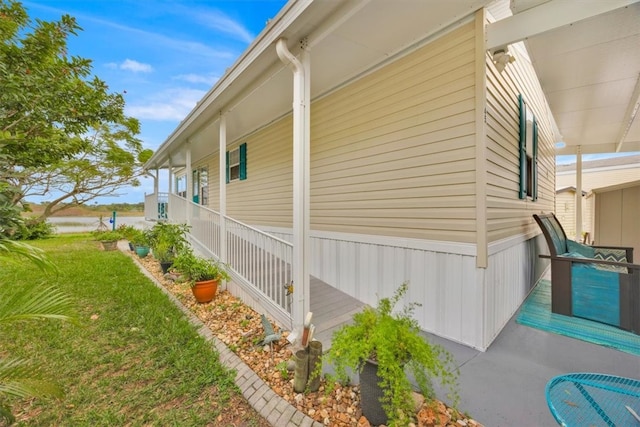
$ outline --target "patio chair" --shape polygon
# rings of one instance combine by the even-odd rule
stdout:
[[[551,278],[552,312],[563,315],[579,317],[611,325],[640,335],[640,265],[633,263],[633,247],[589,246],[568,239],[561,225],[553,213],[532,215],[540,227],[548,245],[550,254],[539,257],[551,260]]]

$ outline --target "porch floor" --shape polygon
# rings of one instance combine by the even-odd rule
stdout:
[[[554,376],[574,372],[588,372],[609,374],[636,379],[640,379],[640,357],[611,348],[548,332],[516,323],[517,311],[485,353],[426,333],[431,342],[440,344],[452,353],[460,370],[459,387],[461,400],[460,407],[466,411],[477,421],[492,427],[522,426],[541,427],[558,425],[548,409],[545,396],[546,383]],[[444,398],[444,392],[436,390],[440,398]]]
[[[329,350],[331,344],[331,338],[334,331],[352,320],[353,315],[362,309],[364,303],[331,286],[317,278],[310,276],[310,309],[313,314],[312,322],[315,326],[314,340],[315,339],[323,343],[323,351]]]

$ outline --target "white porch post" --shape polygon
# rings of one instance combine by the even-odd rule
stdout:
[[[302,49],[299,60],[289,51],[285,39],[279,39],[276,48],[279,58],[292,69],[293,73],[293,196],[293,275],[294,287],[293,310],[293,324],[294,330],[301,331],[305,316],[310,310],[309,257],[309,240],[310,218],[309,204],[310,158],[310,56],[307,50],[306,39],[301,42]]]
[[[581,146],[577,146],[576,153],[576,186],[575,205],[576,211],[575,224],[576,240],[581,241],[582,233],[582,159]]]
[[[156,199],[158,197],[159,187],[159,167],[156,167],[156,176],[154,180],[154,194],[156,195]]]
[[[219,258],[222,263],[227,263],[227,253],[226,246],[227,242],[226,233],[226,115],[221,112],[219,126],[219,201],[220,223],[220,251]]]
[[[168,162],[168,192],[170,195],[173,191],[173,181],[172,164],[171,157],[169,157]]]
[[[192,210],[191,203],[193,199],[193,179],[192,175],[191,152],[191,146],[189,141],[187,141],[186,146],[185,160],[186,164],[186,196],[187,200],[186,207],[187,205],[186,214],[186,222],[189,226],[191,222],[191,212]]]

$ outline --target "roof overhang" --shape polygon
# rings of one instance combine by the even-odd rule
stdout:
[[[196,160],[217,150],[219,138],[219,116],[224,113],[226,118],[227,141],[231,143],[289,113],[292,109],[292,73],[277,57],[275,45],[280,38],[287,38],[289,49],[295,54],[300,51],[300,42],[304,40],[310,48],[311,66],[311,98],[317,99],[394,58],[416,45],[425,42],[443,31],[448,31],[453,24],[470,20],[474,12],[488,4],[490,0],[409,0],[400,7],[398,3],[386,0],[353,0],[346,2],[330,1],[293,0],[286,5],[242,55],[178,126],[145,165],[147,169],[184,166],[185,162],[184,145],[189,141],[192,159]]]
[[[242,55],[184,119],[145,165],[147,169],[184,166],[185,162],[185,143],[189,143],[192,159],[197,160],[217,150],[219,138],[219,117],[225,113],[228,143],[232,143],[284,116],[292,110],[292,74],[277,57],[274,44],[281,38],[287,38],[289,48],[295,55],[303,40],[310,46],[311,66],[311,98],[317,99],[451,28],[452,24],[470,19],[475,11],[493,2],[486,0],[410,0],[402,5],[386,0],[353,0],[348,2],[301,0],[290,0]],[[640,96],[640,0],[550,0],[511,0],[512,15],[487,26],[487,47],[492,50],[519,40],[524,41],[558,128],[558,140],[565,145],[558,148],[557,154],[590,153],[610,153],[618,151],[640,151],[640,121],[637,117]]]
[[[512,16],[489,25],[487,29],[487,46],[490,51],[518,41],[524,41],[561,135],[557,154],[631,152],[640,150],[640,120],[637,116],[640,102],[640,3],[636,0],[551,0],[511,0]]]

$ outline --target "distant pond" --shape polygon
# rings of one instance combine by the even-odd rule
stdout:
[[[87,217],[66,216],[62,217],[49,217],[47,221],[56,226],[56,233],[63,233],[86,232],[97,230],[101,223],[99,217]],[[142,216],[116,216],[116,227],[123,224],[127,225],[131,225],[137,228],[142,229],[153,226],[154,222],[148,221]],[[110,216],[102,217],[102,223],[110,231],[113,225],[110,222]]]

